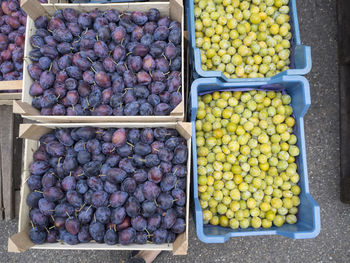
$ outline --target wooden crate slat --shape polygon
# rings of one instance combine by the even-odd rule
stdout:
[[[4,212],[3,214],[4,210],[3,203],[2,186],[2,169],[0,169],[0,219],[1,221],[4,217]],[[0,156],[2,155],[1,146],[1,142],[0,145]],[[2,167],[2,161],[0,157],[0,167]]]
[[[5,90],[21,90],[22,88],[22,84],[23,84],[22,80],[14,80],[12,81],[0,81],[0,91]]]
[[[2,124],[1,127],[1,155],[1,159],[2,167],[1,165],[2,174],[2,195],[4,210],[5,219],[8,220],[14,218],[14,206],[13,183],[12,171],[13,159],[13,130],[14,120],[11,106],[2,106],[0,111]]]
[[[12,105],[14,99],[15,100],[20,100],[22,97],[22,93],[17,90],[22,90],[22,86],[23,84],[22,80],[15,80],[13,81],[0,81],[0,105]],[[7,91],[5,92],[2,91]]]

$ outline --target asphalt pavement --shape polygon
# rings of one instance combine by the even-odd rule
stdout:
[[[309,240],[294,240],[277,236],[267,236],[236,238],[232,238],[224,244],[204,244],[196,237],[194,224],[191,217],[188,256],[174,256],[169,252],[164,252],[157,258],[156,262],[246,262],[350,262],[350,226],[350,206],[340,202],[340,168],[339,149],[340,145],[339,134],[339,100],[338,77],[337,38],[337,23],[336,0],[297,0],[298,12],[302,43],[311,46],[313,66],[311,73],[306,76],[310,83],[312,104],[305,118],[305,126],[310,192],[321,207],[321,218],[322,230],[317,238]],[[0,221],[0,262],[51,262],[105,262],[120,262],[128,256],[129,252],[87,251],[48,251],[30,250],[20,254],[7,253],[7,238],[17,232],[17,221],[13,220],[9,222]]]

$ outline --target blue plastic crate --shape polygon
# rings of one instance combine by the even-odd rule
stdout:
[[[193,166],[193,179],[196,229],[198,238],[203,242],[208,243],[225,243],[230,237],[265,235],[280,235],[296,239],[314,238],[320,233],[320,208],[309,192],[307,166],[303,118],[311,103],[310,96],[309,83],[304,77],[298,76],[276,76],[267,81],[259,81],[240,83],[228,83],[216,78],[203,78],[197,79],[192,83],[191,90],[191,110],[192,134]],[[234,230],[230,228],[226,228],[219,226],[203,225],[202,209],[199,202],[198,195],[197,155],[196,140],[196,131],[195,124],[198,105],[198,94],[220,90],[229,90],[246,88],[257,89],[264,85],[268,85],[269,89],[275,90],[277,88],[269,84],[279,84],[284,87],[284,91],[292,97],[292,107],[296,122],[296,135],[298,139],[297,144],[300,150],[300,155],[296,158],[300,180],[299,184],[301,189],[300,198],[300,203],[298,215],[298,222],[294,225],[285,224],[281,227],[272,227],[268,229],[261,228],[257,229],[251,228]]]
[[[297,15],[296,0],[289,0],[290,14],[290,20],[292,36],[291,43],[291,54],[290,58],[291,62],[290,69],[282,72],[275,76],[290,75],[304,75],[310,72],[312,65],[311,52],[311,48],[307,46],[301,44],[298,20]],[[192,47],[190,51],[190,58],[193,60],[192,63],[194,71],[201,77],[212,78],[214,77],[223,79],[227,82],[258,81],[265,81],[272,78],[244,78],[230,79],[225,77],[222,72],[218,71],[206,71],[202,70],[201,63],[200,49],[196,47],[195,38],[195,28],[194,5],[194,0],[186,0],[187,5],[186,10],[187,21],[189,33],[190,46]]]

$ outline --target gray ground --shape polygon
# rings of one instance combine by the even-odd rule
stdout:
[[[168,252],[162,254],[155,262],[289,262],[349,262],[350,258],[350,230],[347,226],[350,222],[350,207],[341,203],[339,197],[339,112],[338,85],[338,74],[336,12],[336,0],[297,0],[302,43],[312,46],[313,70],[307,77],[310,83],[311,89],[312,105],[305,118],[305,127],[308,159],[310,191],[321,207],[322,227],[321,233],[317,238],[310,240],[294,240],[276,236],[236,238],[230,240],[224,244],[215,244],[209,245],[200,242],[196,237],[193,221],[191,219],[188,255],[174,257]],[[17,232],[17,221],[8,222],[0,221],[0,262],[119,262],[127,257],[128,252],[96,252],[46,251],[28,251],[22,254],[7,254],[7,237]]]

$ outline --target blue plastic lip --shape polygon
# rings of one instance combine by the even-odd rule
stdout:
[[[188,5],[186,9],[187,11],[188,25],[190,33],[189,36],[190,42],[192,47],[194,63],[194,69],[200,77],[213,78],[211,77],[221,78],[227,82],[258,81],[269,80],[273,78],[242,78],[232,79],[225,77],[222,72],[218,71],[205,71],[201,68],[201,64],[200,49],[196,47],[195,40],[195,28],[194,5],[194,0],[187,0]],[[301,45],[300,34],[298,19],[297,13],[296,0],[289,0],[291,22],[292,24],[293,36],[295,44],[295,48],[303,48],[303,53],[302,57],[303,59],[301,67],[297,68],[289,69],[278,74],[275,76],[290,75],[304,75],[308,74],[311,70],[312,66],[311,57],[311,48],[308,46]]]
[[[320,232],[321,227],[320,212],[320,208],[309,192],[305,142],[304,135],[304,127],[303,118],[311,103],[309,83],[303,76],[289,76],[285,75],[280,77],[275,76],[269,81],[260,81],[241,83],[228,83],[216,78],[200,78],[193,81],[191,88],[191,103],[192,111],[191,115],[192,129],[192,160],[194,165],[193,174],[193,184],[196,224],[196,230],[198,238],[205,243],[223,243],[232,237],[248,236],[267,235],[280,235],[295,239],[308,239],[316,237]],[[277,82],[286,82],[299,84],[303,86],[303,94],[302,101],[303,107],[297,122],[299,132],[302,136],[302,138],[298,138],[300,150],[300,161],[303,168],[303,173],[300,177],[301,186],[303,184],[302,190],[308,203],[310,203],[312,208],[309,212],[312,216],[312,229],[307,231],[288,232],[278,228],[266,230],[262,229],[251,231],[237,231],[233,230],[225,235],[206,235],[204,232],[202,209],[199,202],[198,193],[198,177],[196,168],[197,164],[196,130],[195,125],[196,117],[196,113],[198,106],[198,87],[201,85],[208,85],[219,86],[220,89],[237,87],[238,88],[260,86]]]

